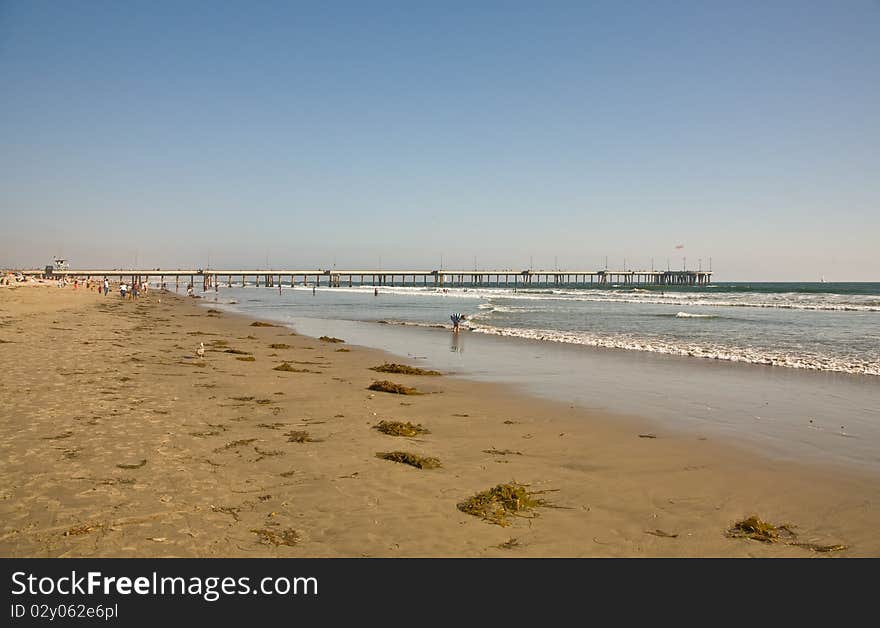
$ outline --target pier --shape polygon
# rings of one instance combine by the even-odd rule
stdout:
[[[520,288],[547,287],[620,287],[652,285],[657,286],[704,286],[711,283],[712,271],[700,270],[509,270],[500,270],[332,269],[61,269],[46,268],[21,271],[25,275],[47,278],[60,277],[91,279],[127,279],[133,282],[152,281],[164,286],[172,280],[178,290],[182,280],[195,288],[198,281],[203,290],[252,285],[259,287],[297,286],[301,285],[335,287],[348,286],[404,286],[445,288],[456,287],[497,287]]]

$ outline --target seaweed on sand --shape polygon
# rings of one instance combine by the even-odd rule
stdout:
[[[308,431],[300,430],[296,430],[285,433],[288,438],[288,442],[304,443],[311,442],[319,442],[321,441],[311,438]]]
[[[412,453],[400,451],[392,452],[377,452],[376,457],[386,460],[409,465],[421,469],[433,469],[441,467],[439,459],[432,457],[425,457]]]
[[[406,395],[419,395],[423,393],[414,388],[395,383],[385,380],[375,381],[368,387],[369,390]]]
[[[777,526],[764,521],[758,517],[753,515],[736,523],[726,531],[726,536],[730,538],[747,538],[767,543],[774,543],[782,540],[795,538],[796,534],[792,530],[790,524],[784,524]]]
[[[255,357],[251,356],[252,355],[249,355],[245,356],[238,356],[234,359],[241,361],[251,362],[255,361]]]
[[[753,515],[736,523],[726,531],[725,535],[729,538],[746,538],[766,543],[774,543],[779,542],[792,546],[823,553],[841,551],[848,549],[846,544],[829,544],[825,545],[816,543],[797,541],[797,535],[792,524],[773,525]]]
[[[274,349],[288,349],[292,347],[288,344],[284,343],[273,343],[269,345],[269,348]]]
[[[387,435],[394,436],[400,436],[413,437],[418,435],[431,433],[420,424],[414,424],[410,422],[387,421],[383,420],[376,425],[372,427]]]
[[[483,453],[486,453],[494,455],[522,455],[522,453],[518,451],[515,451],[508,449],[501,450],[496,448],[491,449],[483,450]]]
[[[252,529],[251,531],[259,536],[260,543],[266,545],[281,546],[279,545],[294,546],[300,541],[300,536],[294,529],[274,530],[266,528],[262,529]]]
[[[286,453],[282,450],[264,450],[258,447],[254,447],[255,451],[260,456],[256,461],[258,462],[266,458],[271,457],[283,455]]]
[[[504,542],[494,546],[494,548],[501,549],[512,549],[520,545],[518,539],[513,537]]]
[[[255,327],[278,327],[278,325],[273,324],[260,321],[255,321],[250,324],[250,326]]]
[[[478,493],[457,505],[458,509],[463,512],[480,518],[488,522],[505,527],[511,524],[509,517],[513,516],[531,518],[538,515],[532,511],[536,508],[549,505],[544,499],[534,497],[544,491],[537,492],[529,491],[526,485],[515,483],[498,484],[490,489]]]
[[[377,372],[425,376],[439,376],[443,374],[438,371],[423,369],[402,364],[394,363],[386,363],[379,366],[370,367],[369,369]]]
[[[81,525],[73,527],[65,531],[63,535],[66,536],[78,536],[88,534],[93,531],[100,529],[103,527],[101,524],[92,525],[86,524]]]
[[[277,366],[273,367],[273,370],[286,372],[303,373],[311,373],[315,372],[308,369],[301,369],[294,367],[288,362],[284,362]]]
[[[224,349],[224,353],[234,354],[239,355],[249,355],[252,353],[250,352],[249,352],[232,348]]]
[[[188,433],[193,437],[204,438],[219,435],[222,431],[214,430],[210,430],[212,431],[192,432]]]
[[[318,337],[320,341],[330,343],[344,343],[345,341],[339,338],[333,337],[325,336]]]

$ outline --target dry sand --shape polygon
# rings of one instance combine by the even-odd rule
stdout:
[[[284,327],[253,327],[247,318],[210,312],[195,300],[155,291],[138,303],[67,286],[0,286],[0,556],[358,557],[363,556],[880,556],[880,480],[853,472],[770,461],[707,438],[669,434],[639,419],[605,415],[520,395],[510,388],[451,378],[377,374],[367,368],[394,358],[381,352],[294,335]],[[515,518],[509,527],[494,525],[459,511],[455,505],[477,492],[514,479],[542,491],[555,507],[539,509],[537,518]],[[727,538],[723,532],[735,521],[752,514],[795,525],[801,541],[849,545],[848,550],[823,555],[801,547]],[[424,470],[375,458],[375,453],[402,450],[439,458],[442,468]],[[412,421],[426,426],[431,433],[414,438],[392,438],[370,428],[380,420]],[[366,390],[379,378],[415,387],[429,394],[408,397]],[[288,442],[291,431],[308,431],[311,442]],[[283,360],[302,372],[273,371]],[[194,355],[200,341],[208,348],[202,362]]]

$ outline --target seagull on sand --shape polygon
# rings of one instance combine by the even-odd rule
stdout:
[[[200,342],[200,346],[197,348],[196,352],[198,356],[198,357],[203,358],[205,353],[204,344],[203,342]]]

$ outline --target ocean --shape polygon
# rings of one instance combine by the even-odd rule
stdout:
[[[335,335],[355,344],[374,347],[459,376],[512,385],[528,393],[617,414],[648,418],[662,428],[733,440],[786,459],[845,464],[880,474],[880,283],[755,283],[731,282],[702,287],[608,287],[540,286],[524,289],[466,286],[438,290],[431,286],[379,286],[377,296],[372,286],[296,288],[234,287],[200,294],[208,305],[284,323],[307,335]],[[455,311],[466,314],[465,331],[453,335],[449,316]]]
[[[291,289],[250,291],[222,290],[244,310],[265,310],[300,317],[324,318],[405,325],[451,325],[449,315],[456,310],[467,315],[466,327],[477,333],[571,344],[794,368],[880,376],[880,283],[717,283],[707,287],[641,287],[581,288],[560,286],[525,289],[468,286],[451,288],[444,292],[434,288],[381,286],[377,298],[371,286],[318,289],[313,299],[310,288]]]

